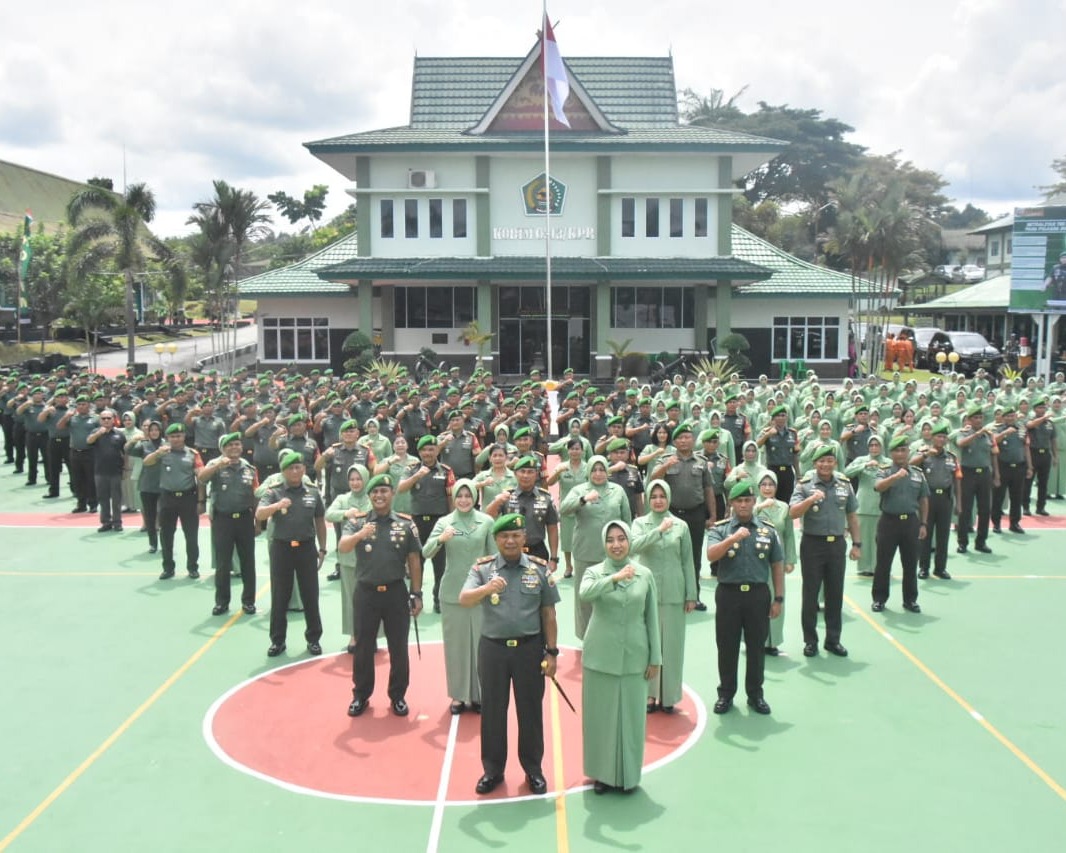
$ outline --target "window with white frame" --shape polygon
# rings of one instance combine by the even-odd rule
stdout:
[[[663,237],[675,238],[690,237],[705,238],[709,236],[709,200],[705,197],[691,199],[678,197],[665,199],[654,197],[635,198],[627,196],[620,198],[620,233],[622,238],[632,238],[638,235],[638,209],[643,206],[643,237],[652,239]]]
[[[462,328],[475,319],[476,288],[472,287],[411,287],[395,286],[394,291],[394,323],[396,329],[429,328]]]
[[[839,358],[840,326],[840,318],[831,316],[775,316],[773,320],[771,360],[830,360]]]
[[[611,287],[611,328],[690,329],[694,327],[694,298],[692,288],[643,286],[633,287]]]
[[[330,358],[329,317],[300,318],[284,317],[268,317],[262,319],[264,345],[263,346],[263,361],[329,362]]]

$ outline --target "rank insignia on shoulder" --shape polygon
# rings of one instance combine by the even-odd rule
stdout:
[[[477,559],[475,562],[476,565],[479,565],[494,561],[496,559],[496,555],[488,555]]]
[[[539,566],[547,566],[549,562],[535,555],[529,554],[527,556],[529,561]]]
[[[730,519],[726,518],[716,522],[716,526],[720,526],[725,525],[729,523]]]
[[[410,514],[398,512],[393,513],[398,517],[408,521],[412,520],[412,516]]]

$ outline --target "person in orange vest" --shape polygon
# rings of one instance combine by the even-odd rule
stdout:
[[[913,372],[914,367],[913,363],[913,359],[915,347],[914,340],[908,335],[901,334],[899,339],[896,344],[896,352],[901,371]]]
[[[895,369],[895,365],[897,354],[895,336],[891,333],[887,333],[885,339],[885,361],[884,370],[891,371]]]

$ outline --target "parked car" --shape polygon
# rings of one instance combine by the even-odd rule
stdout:
[[[974,283],[982,281],[985,279],[986,270],[976,265],[963,265],[954,269],[951,274],[951,281],[958,283]]]
[[[935,370],[937,366],[935,360],[930,363],[929,356],[929,344],[933,337],[942,330],[936,327],[919,327],[914,329],[915,353],[914,359],[916,368]]]
[[[958,265],[948,264],[946,265],[940,265],[934,268],[933,274],[946,282],[952,281],[955,270],[960,268]]]
[[[943,352],[949,355],[952,351],[959,354],[959,360],[953,369],[967,376],[972,376],[980,367],[992,374],[996,374],[1006,361],[1003,354],[986,340],[980,333],[967,331],[937,331],[928,342],[926,359],[931,369],[936,369],[936,352]]]

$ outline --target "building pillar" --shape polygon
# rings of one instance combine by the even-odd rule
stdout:
[[[593,304],[594,310],[594,323],[591,328],[592,338],[590,345],[591,368],[593,377],[597,379],[610,378],[612,361],[611,351],[607,342],[610,335],[610,328],[611,282],[601,280],[594,284]]]
[[[715,305],[716,317],[716,337],[719,342],[726,336],[732,333],[732,319],[731,315],[732,299],[732,286],[730,281],[719,280],[717,284]]]
[[[395,288],[390,286],[380,288],[381,300],[381,318],[382,352],[395,353]]]
[[[476,284],[476,296],[475,317],[479,327],[483,333],[493,333],[494,336],[484,356],[484,362],[478,365],[495,374],[497,365],[499,348],[499,331],[497,318],[493,315],[491,283],[487,280],[479,280]]]
[[[369,339],[373,340],[373,282],[369,280],[359,280],[358,287],[359,329]]]
[[[475,219],[475,255],[479,257],[487,257],[491,255],[491,229],[490,202],[488,192],[477,192],[474,197]],[[475,186],[480,190],[487,190],[490,186],[490,159],[486,156],[476,156],[475,161]]]
[[[356,209],[356,220],[358,237],[357,244],[357,255],[361,257],[369,257],[372,253],[371,202],[369,194],[365,194],[370,187],[370,158],[366,156],[356,156],[356,180],[357,190],[363,193],[357,200]]]
[[[708,331],[710,327],[708,313],[709,289],[707,285],[702,283],[692,285],[693,295],[694,315],[693,319],[694,339],[692,344],[693,348],[702,351],[706,349],[708,338]]]
[[[717,250],[716,254],[720,257],[727,257],[732,255],[731,236],[732,214],[732,193],[722,193],[717,196]],[[718,189],[733,189],[733,169],[732,158],[728,156],[722,156],[717,159],[719,166]]]

